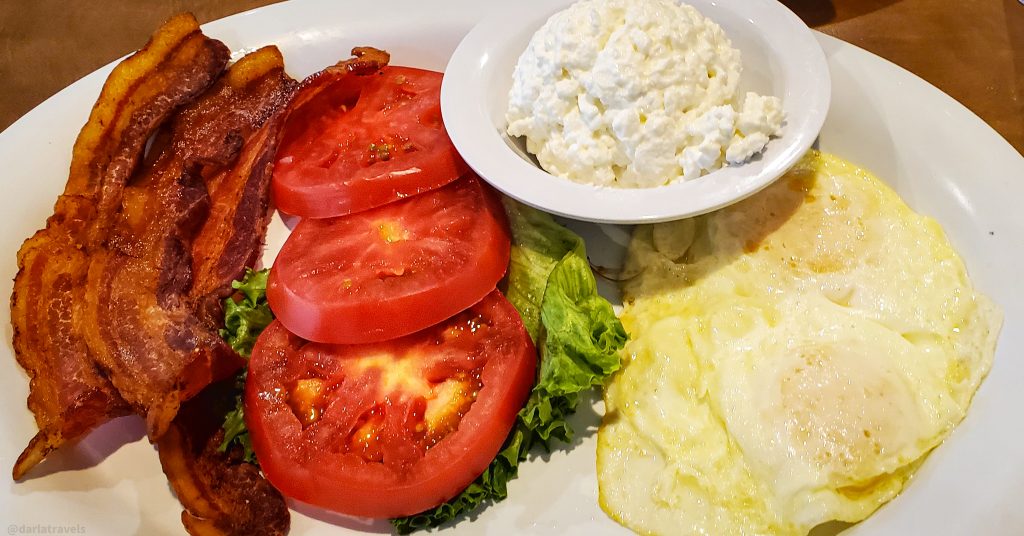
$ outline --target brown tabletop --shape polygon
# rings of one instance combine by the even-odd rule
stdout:
[[[1002,134],[1019,151],[1024,152],[1024,5],[1018,0],[783,0],[811,26],[887,58],[927,80],[969,107]],[[153,29],[176,11],[191,10],[202,23],[273,2],[268,0],[99,0],[66,2],[62,0],[0,0],[0,130],[5,128],[50,95],[93,70],[141,46]]]

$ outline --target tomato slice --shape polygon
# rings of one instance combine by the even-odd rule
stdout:
[[[297,95],[284,125],[273,176],[272,187],[275,203],[282,211],[303,217],[324,218],[354,213],[443,186],[465,173],[469,169],[456,151],[445,130],[441,117],[439,97],[442,73],[406,67],[386,66],[376,75],[345,74],[333,77],[329,83],[313,83],[306,90],[316,95]]]
[[[251,355],[245,395],[245,415],[253,446],[267,479],[288,497],[346,514],[379,518],[405,516],[427,510],[455,496],[481,474],[498,453],[533,385],[536,368],[536,353],[517,311],[496,289],[476,305],[441,323],[401,339],[365,345],[331,345],[304,341],[276,321],[261,334]]]
[[[510,240],[505,214],[495,194],[471,173],[462,179],[443,188],[363,212],[333,219],[303,219],[296,225],[276,259],[270,273],[266,298],[278,319],[290,330],[305,339],[321,342],[351,344],[381,341],[409,334],[446,319],[483,298],[501,280],[509,261]]]

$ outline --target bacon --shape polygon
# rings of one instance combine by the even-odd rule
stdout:
[[[211,385],[199,395],[185,403],[165,434],[157,442],[162,467],[177,496],[185,507],[181,521],[192,536],[275,536],[287,534],[290,522],[287,506],[282,495],[265,480],[254,465],[242,462],[237,446],[234,451],[222,452],[218,450],[224,436],[221,424],[223,415],[230,410],[231,390],[230,381]]]
[[[232,294],[231,282],[241,277],[245,268],[255,266],[262,251],[263,240],[272,212],[269,205],[269,186],[284,106],[293,94],[296,84],[289,78],[286,90],[277,92],[272,108],[276,112],[243,148],[234,167],[205,181],[211,198],[210,213],[194,241],[192,249],[194,279],[188,298],[208,326],[220,327],[223,323],[222,300]],[[228,74],[231,85],[240,86],[252,83],[261,73],[280,72],[283,67],[283,60],[276,48],[265,48],[246,57],[246,70],[231,69]]]
[[[227,63],[229,51],[220,42],[203,37],[193,16],[182,15],[172,18],[156,32],[146,46],[114,68],[74,146],[68,182],[44,228],[25,242],[18,253],[18,269],[11,301],[15,356],[31,378],[28,408],[34,413],[39,431],[16,461],[12,476],[18,480],[52,450],[85,433],[106,420],[129,412],[129,407],[96,366],[81,335],[80,327],[73,320],[83,296],[90,252],[101,246],[121,198],[121,192],[140,158],[151,134],[174,110],[210,86]]]
[[[303,80],[284,113],[283,122],[289,122],[300,125],[311,124],[315,118],[308,116],[310,112],[304,109],[304,105],[318,98],[324,98],[325,90],[337,83],[343,84],[353,76],[370,76],[378,73],[389,63],[390,57],[388,52],[370,47],[357,47],[350,50],[353,57],[339,62],[313,74]],[[326,94],[326,98],[332,98],[331,94]]]
[[[282,57],[274,46],[247,55],[225,72],[229,52],[221,43],[203,36],[193,16],[180,14],[161,27],[144,48],[114,68],[76,142],[68,182],[44,228],[24,243],[18,255],[19,269],[11,301],[16,357],[31,377],[29,404],[40,429],[13,467],[17,480],[53,450],[115,416],[136,412],[146,417],[149,438],[157,445],[162,466],[185,509],[181,520],[191,535],[286,535],[290,524],[285,498],[235,452],[221,453],[222,421],[230,399],[223,384],[244,362],[217,334],[222,322],[221,302],[233,291],[229,284],[259,259],[270,215],[269,184],[281,126],[298,85],[284,73]],[[343,62],[304,82],[301,98],[311,98],[344,74],[369,75],[379,71],[388,61],[388,53],[363,47],[352,51],[357,58]]]
[[[237,132],[244,141],[233,166],[217,171],[206,158],[202,174],[209,197],[208,213],[191,243],[191,266],[184,259],[169,274],[190,274],[191,283],[177,282],[161,288],[178,288],[179,304],[194,312],[201,328],[214,335],[223,322],[221,300],[232,293],[230,282],[240,278],[245,268],[256,263],[270,216],[269,185],[283,106],[292,94],[295,82],[283,75],[283,60],[276,48],[269,47],[250,54],[231,67],[218,86],[192,108],[196,117],[208,110],[214,114],[222,105],[220,98],[241,98],[241,102],[262,102],[273,115],[267,118],[249,116],[248,126],[263,124],[258,130]],[[222,453],[217,450],[224,438],[221,424],[233,401],[229,386],[220,381],[186,402],[156,441],[163,469],[184,508],[181,519],[187,531],[194,536],[236,535],[273,536],[288,534],[290,516],[283,496],[265,480],[255,466],[243,462],[237,452]],[[249,109],[234,101],[232,107],[237,115]],[[191,385],[201,388],[205,379]],[[203,132],[206,136],[217,129],[210,129]]]
[[[313,74],[304,79],[299,90],[288,105],[288,114],[293,110],[301,108],[305,103],[314,98],[324,89],[337,82],[344,80],[348,75],[365,76],[376,74],[382,70],[390,61],[390,56],[388,52],[371,47],[355,47],[350,51],[353,57],[339,62]]]
[[[151,441],[160,438],[176,414],[180,404],[211,383],[234,373],[245,362],[221,339],[211,318],[205,321],[193,306],[208,296],[217,296],[260,252],[268,218],[269,161],[274,149],[269,132],[278,124],[268,120],[288,98],[295,83],[283,73],[283,60],[275,47],[268,47],[240,59],[212,88],[173,117],[158,156],[124,189],[123,200],[105,248],[92,252],[83,306],[73,322],[80,327],[95,362],[101,366],[126,402],[146,418]]]
[[[230,293],[230,283],[260,256],[269,217],[269,183],[281,112],[297,84],[284,73],[283,58],[275,47],[265,47],[241,59],[219,78],[229,55],[223,44],[202,36],[193,17],[186,15],[173,18],[155,34],[146,47],[114,69],[75,145],[69,181],[45,227],[22,246],[12,302],[16,357],[32,378],[29,403],[40,429],[14,467],[16,480],[57,447],[113,417],[136,411],[147,418],[150,439],[158,443],[165,469],[186,509],[181,520],[192,534],[285,534],[290,520],[284,500],[254,467],[217,452],[220,413],[210,413],[210,396],[187,406],[188,414],[175,421],[180,406],[212,382],[233,374],[244,362],[219,336],[221,299]],[[147,141],[152,140],[149,152],[140,164]]]

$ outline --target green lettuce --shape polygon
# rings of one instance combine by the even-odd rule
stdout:
[[[236,290],[236,294],[224,300],[225,328],[220,330],[220,336],[237,352],[245,358],[249,357],[256,340],[265,327],[269,325],[274,318],[266,299],[266,286],[269,269],[257,271],[247,269],[242,280],[232,282],[232,287]],[[241,446],[245,460],[253,464],[257,463],[245,423],[243,397],[246,373],[244,368],[235,379],[235,409],[228,412],[222,425],[224,432],[224,439],[219,449],[222,453],[235,445]]]
[[[559,224],[549,215],[506,198],[504,202],[513,237],[510,266],[504,289],[506,296],[519,312],[541,355],[537,382],[502,449],[483,474],[458,496],[431,510],[411,516],[391,520],[400,535],[437,526],[474,509],[486,501],[500,501],[507,497],[507,483],[517,475],[518,467],[536,444],[550,450],[553,438],[565,442],[572,441],[573,431],[565,419],[576,411],[580,393],[599,385],[620,366],[619,352],[626,340],[626,334],[608,302],[597,293],[596,282],[589,266],[583,241],[579,236]]]
[[[220,336],[237,352],[244,357],[248,358],[259,334],[274,318],[266,299],[266,288],[269,269],[256,271],[247,268],[243,280],[232,281],[232,287],[236,290],[236,294],[224,300],[223,305],[225,316],[225,327],[220,330]]]

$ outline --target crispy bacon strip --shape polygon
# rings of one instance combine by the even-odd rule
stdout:
[[[215,451],[222,438],[219,426],[227,407],[211,412],[211,404],[223,404],[231,399],[216,390],[194,402],[175,421],[180,405],[212,382],[231,375],[243,360],[219,338],[220,299],[231,292],[230,285],[259,256],[269,218],[269,184],[282,108],[297,86],[284,72],[282,55],[272,46],[245,56],[214,83],[228,61],[228,50],[219,42],[203,37],[194,18],[182,14],[161,27],[144,49],[115,67],[75,145],[69,181],[45,227],[23,245],[12,303],[16,356],[32,377],[29,404],[41,429],[15,465],[14,476],[19,478],[53,449],[109,418],[135,411],[147,417],[150,438],[159,443],[162,464],[186,509],[181,519],[191,534],[286,534],[290,519],[283,499],[253,466]],[[173,117],[154,138],[146,163],[139,165],[145,144],[173,112]]]
[[[206,182],[214,203],[209,218],[196,238],[193,248],[195,280],[190,294],[199,310],[208,310],[218,326],[223,322],[220,301],[233,293],[229,283],[239,278],[245,267],[255,266],[270,215],[268,208],[269,193],[268,189],[280,128],[286,118],[277,116],[269,127],[262,130],[239,158],[240,170],[224,174],[226,178],[215,178]],[[282,99],[280,113],[286,114],[293,109],[316,93],[310,86],[324,87],[343,73],[367,75],[379,72],[389,61],[389,53],[370,47],[358,47],[351,50],[354,57],[318,73],[303,83],[302,91],[287,94],[288,99]],[[242,72],[229,71],[228,76],[252,78],[258,70],[253,66]]]
[[[215,451],[224,437],[219,425],[229,408],[223,403],[230,400],[221,381],[185,404],[167,430],[157,441],[162,466],[185,509],[181,521],[193,536],[254,535],[286,534],[289,522],[288,512],[281,495],[268,484],[251,465],[240,462],[237,457]],[[230,172],[206,181],[213,201],[210,216],[193,242],[193,282],[190,294],[195,310],[206,311],[209,323],[218,326],[222,323],[221,299],[231,294],[230,281],[237,279],[244,267],[253,265],[263,237],[252,230],[267,228],[266,192],[283,116],[270,121],[243,150],[238,162],[249,167],[244,173]],[[329,69],[333,74],[317,74],[314,82],[307,80],[295,99],[311,98],[342,74],[354,72],[363,75],[375,74],[388,62],[387,53],[373,49],[357,49],[352,52],[356,57]],[[298,106],[294,101],[287,109]],[[248,174],[248,181],[240,179]]]
[[[305,103],[314,98],[324,89],[352,74],[360,76],[366,76],[375,74],[381,71],[390,61],[390,56],[388,52],[371,47],[355,47],[350,51],[353,57],[339,62],[309,76],[302,81],[301,86],[289,104],[287,114],[294,110],[301,108]]]
[[[221,300],[234,292],[229,284],[257,261],[271,214],[269,203],[269,185],[283,106],[290,97],[296,84],[283,74],[283,59],[276,48],[268,47],[248,55],[226,72],[224,82],[240,95],[257,94],[257,98],[270,104],[265,110],[269,117],[258,122],[264,125],[245,142],[233,167],[203,177],[210,199],[209,214],[192,243],[192,283],[185,302],[205,327],[215,333],[224,324]],[[220,425],[233,404],[230,388],[223,382],[210,386],[187,402],[157,442],[162,467],[183,506],[182,522],[192,536],[233,535],[281,536],[289,531],[290,517],[283,497],[267,482],[253,465],[244,462],[237,456],[216,451],[224,438]],[[265,91],[246,92],[245,88],[261,88]]]
[[[297,84],[289,78],[272,99],[272,105],[268,110],[274,113],[243,147],[234,167],[207,179],[206,184],[211,200],[210,214],[193,242],[192,251],[194,280],[188,296],[193,307],[210,326],[221,328],[223,321],[222,300],[232,294],[231,282],[242,277],[245,268],[255,266],[262,252],[263,239],[272,213],[269,204],[269,188],[282,113]],[[251,54],[228,72],[229,84],[240,87],[255,83],[262,77],[282,77],[283,59],[276,48],[268,47]]]
[[[221,423],[232,402],[230,382],[222,382],[211,386],[185,404],[166,432],[157,442],[162,467],[179,499],[186,508],[182,513],[182,522],[192,536],[276,536],[288,533],[290,517],[283,496],[264,479],[257,468],[251,464],[242,462],[238,452],[220,453],[218,448],[224,437]]]
[[[381,71],[389,62],[390,56],[388,52],[370,47],[356,47],[351,50],[353,57],[326,68],[304,79],[288,106],[285,112],[284,122],[292,121],[300,125],[310,123],[313,118],[305,116],[310,112],[303,110],[305,104],[324,95],[324,91],[337,83],[344,83],[350,75],[363,76],[373,75]]]
[[[93,357],[108,376],[122,397],[138,412],[146,417],[151,440],[160,438],[182,404],[212,382],[229,376],[244,364],[240,357],[218,336],[216,326],[202,320],[193,308],[193,292],[217,294],[231,279],[239,277],[246,261],[259,254],[267,221],[268,163],[274,148],[265,142],[272,125],[267,121],[287,99],[295,83],[283,73],[283,60],[275,47],[268,47],[240,59],[212,88],[173,117],[161,152],[123,192],[123,200],[105,248],[92,252],[84,301],[73,320],[81,329]],[[248,227],[243,231],[233,226],[239,216]],[[234,236],[212,235],[234,229]],[[234,238],[235,243],[224,245],[220,242]]]
[[[90,252],[102,244],[121,199],[121,192],[153,131],[178,107],[211,85],[228,61],[228,51],[220,42],[204,37],[192,15],[179,15],[161,26],[144,48],[114,68],[75,143],[67,185],[45,227],[24,243],[18,254],[18,269],[11,301],[16,359],[31,377],[28,407],[34,413],[39,431],[17,460],[12,473],[17,480],[54,449],[113,417],[126,414],[130,409],[94,364],[73,318],[74,306],[81,301]]]

